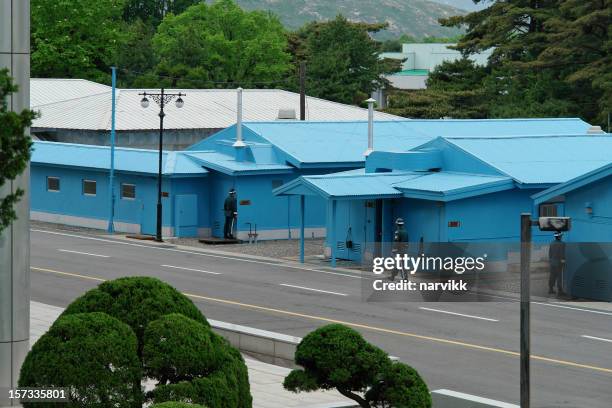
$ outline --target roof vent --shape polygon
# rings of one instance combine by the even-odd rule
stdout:
[[[289,108],[282,108],[278,110],[278,115],[277,119],[282,120],[293,120],[297,119],[296,113],[295,109]]]
[[[601,126],[592,126],[587,130],[587,134],[602,134],[606,133],[602,130]]]

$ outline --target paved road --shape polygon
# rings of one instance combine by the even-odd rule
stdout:
[[[190,296],[209,318],[299,336],[303,336],[315,328],[333,321],[349,324],[361,331],[368,340],[413,366],[423,375],[431,389],[445,388],[513,403],[519,401],[519,308],[516,302],[491,303],[368,303],[361,300],[361,277],[348,273],[334,273],[327,270],[292,266],[283,262],[267,261],[178,249],[173,247],[163,248],[146,243],[116,240],[109,237],[33,229],[31,234],[32,300],[64,307],[76,297],[104,280],[124,276],[155,276],[168,282]],[[610,408],[612,397],[612,313],[579,307],[569,308],[535,303],[532,307],[532,354],[532,407]]]

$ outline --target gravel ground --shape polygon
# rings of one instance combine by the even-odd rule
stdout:
[[[212,245],[200,243],[197,238],[176,238],[167,241],[175,244],[213,249],[222,251],[275,258],[296,260],[299,256],[299,240],[272,240],[260,241],[256,244],[250,244],[246,243],[238,244],[234,244]],[[307,239],[305,242],[305,257],[314,257],[323,255],[324,247],[324,239]]]

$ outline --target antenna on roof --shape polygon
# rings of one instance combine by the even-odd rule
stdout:
[[[242,93],[243,89],[239,86],[237,89],[237,113],[236,136],[236,141],[233,145],[233,147],[246,147],[245,143],[243,142],[242,133],[242,111],[243,107],[242,100]]]
[[[375,99],[371,98],[365,101],[368,103],[368,149],[364,152],[364,156],[368,156],[373,150],[373,127],[374,111],[374,107]]]

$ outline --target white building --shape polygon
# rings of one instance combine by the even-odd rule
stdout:
[[[462,54],[459,51],[449,48],[457,44],[441,43],[406,43],[402,45],[402,52],[394,52],[382,53],[379,58],[405,60],[402,65],[402,70],[392,75],[385,76],[393,88],[407,90],[425,89],[428,76],[436,67],[446,61],[455,61],[462,58]],[[386,89],[378,89],[371,96],[377,100],[378,106],[382,108],[386,107],[387,101],[387,94]],[[472,55],[469,58],[479,65],[485,65],[493,49],[481,53]]]

